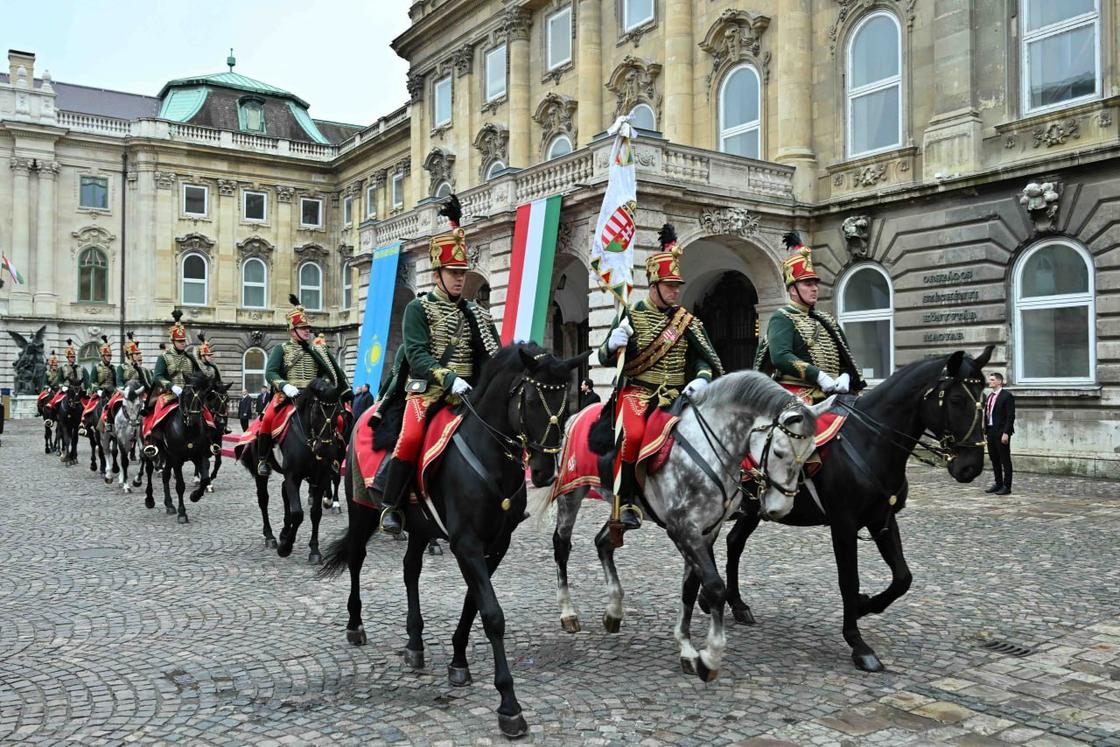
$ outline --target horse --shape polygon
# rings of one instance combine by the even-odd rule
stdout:
[[[884,665],[859,632],[858,619],[869,614],[880,614],[908,590],[913,579],[904,556],[896,514],[905,506],[907,495],[906,464],[918,445],[945,459],[947,471],[958,483],[969,483],[982,473],[985,448],[982,419],[983,370],[994,348],[988,345],[975,360],[962,351],[909,364],[860,397],[841,399],[837,410],[848,417],[839,431],[838,440],[812,480],[815,498],[807,484],[778,509],[748,503],[727,538],[728,602],[737,621],[753,625],[754,615],[742,599],[739,587],[739,562],[746,542],[763,519],[791,526],[829,526],[843,606],[843,635],[856,668],[870,672],[883,671]],[[893,578],[885,590],[873,596],[860,593],[857,551],[857,533],[866,527],[890,570]],[[934,445],[920,440],[927,431],[939,442]]]
[[[119,483],[124,493],[131,493],[131,487],[128,480],[128,472],[130,460],[139,436],[144,402],[143,396],[144,386],[142,382],[136,380],[128,382],[123,391],[123,399],[115,410],[106,416],[112,423],[112,429],[104,427],[104,423],[99,423],[99,431],[102,451],[112,458],[112,473],[107,468],[103,474],[106,484],[112,484],[112,475],[119,475]],[[138,472],[136,486],[138,488],[143,467]]]
[[[228,391],[233,386],[232,382],[228,384],[214,383],[208,391],[205,400],[205,406],[212,416],[214,423],[214,429],[208,429],[211,440],[210,453],[214,458],[213,466],[210,475],[210,484],[206,487],[207,491],[213,493],[214,489],[213,484],[216,479],[222,463],[222,449],[224,436],[229,432],[227,426],[228,420],[229,398]],[[200,480],[200,475],[196,472],[193,479],[196,485]]]
[[[164,503],[167,514],[178,514],[178,524],[190,523],[183,500],[185,485],[182,469],[184,464],[191,462],[202,477],[198,486],[189,494],[190,502],[196,502],[202,498],[210,481],[207,463],[211,441],[203,413],[205,400],[210,384],[209,378],[197,371],[182,388],[182,392],[178,396],[178,406],[152,429],[152,442],[161,442],[162,478],[165,499]],[[170,479],[174,473],[178,502],[177,512],[173,505],[170,489]]]
[[[468,686],[472,681],[466,654],[473,621],[479,613],[494,655],[495,685],[501,696],[498,717],[500,731],[507,737],[520,737],[529,731],[516,696],[504,646],[505,618],[490,580],[508,549],[514,528],[524,519],[526,506],[525,471],[526,457],[533,485],[544,488],[554,480],[572,375],[587,355],[561,361],[533,343],[516,343],[499,350],[484,366],[477,385],[456,412],[463,417],[440,460],[427,469],[423,502],[403,502],[408,539],[404,562],[404,578],[408,601],[406,662],[414,668],[424,667],[423,621],[419,601],[419,581],[425,549],[433,536],[448,539],[468,589],[453,641],[453,656],[447,672],[452,686]],[[360,576],[368,540],[379,526],[380,516],[359,469],[356,437],[348,448],[346,490],[349,522],[346,534],[331,543],[321,575],[332,576],[349,567],[351,581],[346,638],[354,646],[368,642],[361,617]],[[358,421],[354,428],[367,427],[369,412]],[[387,413],[382,427],[393,418]]]
[[[288,557],[292,552],[298,529],[304,519],[300,496],[301,482],[308,482],[310,498],[311,533],[308,563],[320,564],[324,559],[319,549],[318,531],[323,509],[322,498],[339,466],[345,450],[345,437],[339,435],[338,420],[343,410],[338,389],[330,379],[318,376],[292,401],[296,411],[291,415],[287,433],[279,446],[281,457],[279,465],[273,455],[268,455],[274,470],[284,475],[281,489],[284,508],[284,522],[278,543],[273,533],[269,519],[268,478],[257,474],[258,456],[256,439],[246,446],[240,456],[241,462],[254,478],[263,525],[262,532],[266,547],[276,547],[279,557]]]
[[[649,517],[664,529],[680,552],[685,564],[680,611],[674,634],[679,644],[682,671],[709,682],[718,676],[725,640],[722,611],[725,588],[714,561],[713,545],[725,520],[739,508],[740,465],[749,453],[765,479],[760,500],[767,506],[778,506],[788,491],[795,490],[802,464],[811,454],[817,415],[830,403],[808,407],[766,376],[754,371],[737,371],[718,378],[694,398],[678,400],[679,420],[673,432],[674,445],[662,467],[646,477],[643,493]],[[572,530],[583,501],[595,486],[592,481],[556,497],[557,517],[553,541],[562,629],[573,634],[581,629],[579,617],[570,595],[568,575]],[[594,540],[608,584],[608,603],[602,620],[609,633],[618,633],[623,617],[623,591],[614,560],[615,547],[607,522]],[[700,587],[713,606],[704,650],[698,652],[692,645],[690,629],[692,608]],[[610,451],[597,457],[600,493],[609,493],[616,454]],[[530,513],[543,519],[552,496],[546,494],[541,502],[530,507]],[[588,408],[579,417],[598,417],[596,409]],[[570,440],[578,420],[574,418],[565,437]]]
[[[45,397],[37,402],[37,409],[44,422],[44,453],[48,455],[52,453],[61,454],[61,435],[59,429],[55,427],[58,413],[58,406],[50,404],[56,394],[55,387],[51,386]]]
[[[63,387],[64,395],[58,406],[58,413],[56,424],[59,430],[62,447],[59,460],[65,465],[72,466],[78,463],[77,450],[83,405],[81,396],[82,388],[82,380],[80,376],[74,373]]]
[[[97,399],[95,404],[87,412],[83,407],[79,434],[86,437],[89,441],[91,453],[90,472],[102,473],[106,472],[106,455],[102,448],[100,432],[101,413],[111,393],[99,389],[89,396]]]

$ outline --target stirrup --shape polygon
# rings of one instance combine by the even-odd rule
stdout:
[[[45,427],[49,429],[53,429],[54,425],[54,421],[50,419],[47,419],[43,422],[45,423]]]
[[[630,503],[620,505],[619,520],[626,530],[640,528],[644,520],[644,513],[639,505]],[[632,517],[633,521],[628,521],[623,517]]]
[[[142,447],[142,452],[144,456],[151,460],[158,456],[159,452],[158,447],[152,444],[148,444]]]
[[[401,534],[404,529],[404,514],[398,507],[387,507],[382,510],[379,522],[379,530],[388,534],[396,536]],[[392,514],[399,515],[399,522],[394,528],[386,528],[386,517]]]
[[[211,444],[210,449],[212,455],[216,456],[221,453],[221,446],[218,444]]]
[[[258,460],[257,471],[257,475],[263,477],[267,477],[271,475],[272,470],[267,458]]]
[[[84,425],[79,427],[78,434],[81,437],[85,437],[88,435],[88,431]]]

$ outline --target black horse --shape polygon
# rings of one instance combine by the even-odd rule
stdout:
[[[82,391],[82,381],[80,376],[75,373],[70,378],[64,388],[64,395],[58,406],[56,425],[59,431],[62,446],[61,450],[60,459],[64,465],[72,466],[78,463],[77,450],[83,406],[81,395]]]
[[[819,471],[811,480],[817,494],[815,499],[806,485],[801,488],[787,513],[763,517],[757,502],[744,501],[744,513],[728,535],[727,600],[737,621],[752,625],[755,619],[739,593],[739,562],[745,543],[763,518],[794,526],[829,526],[843,604],[843,636],[852,649],[852,658],[857,668],[872,672],[884,670],[883,664],[862,637],[856,621],[864,615],[881,613],[910,588],[912,577],[905,560],[896,515],[905,505],[908,488],[905,470],[910,457],[927,432],[939,442],[922,446],[945,460],[949,474],[960,483],[969,483],[982,473],[984,458],[982,411],[983,369],[994,349],[990,345],[974,360],[962,351],[906,365],[863,396],[844,398],[835,409],[848,416]],[[873,596],[860,593],[856,534],[863,529],[869,531],[893,578],[885,590]]]
[[[268,511],[268,478],[257,474],[257,441],[248,444],[240,455],[241,462],[254,478],[263,523],[262,532],[266,546],[276,547],[279,557],[287,557],[291,554],[299,527],[304,519],[300,496],[300,484],[307,481],[309,487],[312,530],[309,546],[309,562],[317,564],[323,561],[318,542],[318,531],[323,509],[322,498],[338,471],[346,448],[345,437],[339,433],[338,420],[343,411],[339,389],[328,378],[317,377],[294,400],[295,413],[291,416],[288,432],[280,445],[281,463],[277,463],[273,455],[269,455],[274,470],[283,474],[282,493],[284,508],[284,523],[278,544],[272,531]]]
[[[57,393],[57,388],[52,386],[46,397],[38,402],[37,409],[44,422],[44,453],[48,455],[52,453],[61,454],[61,437],[60,430],[55,426],[58,415],[58,405],[50,405],[51,401]]]
[[[408,542],[403,565],[408,603],[406,661],[415,668],[424,666],[423,622],[419,601],[419,579],[428,538],[448,538],[468,588],[453,641],[454,654],[448,669],[450,684],[464,687],[472,682],[465,651],[474,619],[479,612],[495,658],[495,685],[502,698],[498,710],[500,731],[511,738],[524,735],[528,729],[516,697],[504,647],[504,615],[490,580],[508,549],[512,533],[526,515],[525,454],[534,486],[545,487],[555,479],[555,457],[561,442],[572,373],[586,356],[561,361],[534,344],[514,344],[499,351],[486,365],[479,379],[480,383],[463,406],[464,417],[440,462],[429,469],[424,502],[404,502]],[[330,545],[323,576],[335,575],[348,565],[351,577],[347,639],[356,646],[367,642],[361,615],[360,574],[366,553],[365,545],[379,525],[380,511],[367,505],[380,502],[370,498],[359,470],[353,439],[348,454],[347,496],[349,523],[347,533]]]
[[[212,493],[214,489],[213,483],[215,482],[222,463],[222,449],[224,436],[228,433],[228,422],[229,398],[228,391],[232,386],[232,382],[227,384],[213,383],[207,392],[205,400],[205,405],[212,417],[214,424],[213,428],[207,428],[210,443],[209,450],[214,459],[207,491]],[[200,481],[200,474],[196,473],[194,477],[195,485]]]
[[[106,459],[102,446],[98,428],[102,411],[110,394],[97,390],[89,396],[97,399],[95,406],[87,412],[83,410],[79,430],[80,435],[86,437],[89,443],[91,452],[90,471],[97,473],[104,473],[106,468]]]
[[[203,415],[204,404],[210,385],[209,379],[202,373],[195,373],[183,387],[178,397],[178,407],[164,418],[151,432],[151,441],[157,446],[162,464],[162,477],[165,499],[165,509],[168,514],[178,513],[178,523],[184,524],[189,522],[183,499],[185,488],[183,465],[190,462],[202,477],[198,485],[189,495],[191,503],[200,500],[210,482],[207,460],[209,455],[211,442]],[[170,479],[173,472],[175,477],[178,500],[178,510],[174,507],[170,491]]]

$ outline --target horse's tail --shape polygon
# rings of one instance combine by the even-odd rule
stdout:
[[[331,541],[327,548],[323,564],[317,571],[317,575],[321,578],[332,578],[337,576],[348,567],[350,552],[351,535],[355,530],[353,524],[349,524],[345,533]]]
[[[531,525],[536,531],[543,531],[548,527],[549,508],[553,500],[553,485],[543,488],[529,488],[528,493],[526,510],[530,517]]]

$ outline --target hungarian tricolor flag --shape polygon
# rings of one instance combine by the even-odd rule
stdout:
[[[515,220],[510,276],[501,334],[502,344],[507,345],[514,341],[532,341],[542,345],[550,295],[562,196],[554,195],[518,207]]]
[[[0,261],[16,284],[26,284],[25,278],[19,272],[9,258],[4,255],[0,255]]]
[[[603,285],[615,295],[618,302],[625,303],[633,283],[632,268],[634,255],[633,242],[636,231],[636,171],[631,142],[632,133],[628,118],[622,117],[607,131],[614,136],[608,169],[608,181],[590,250],[591,267],[599,276]]]

